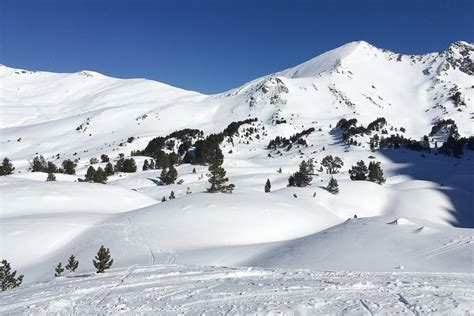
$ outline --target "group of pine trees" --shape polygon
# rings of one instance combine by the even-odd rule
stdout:
[[[300,164],[299,166],[299,170],[292,174],[288,179],[288,186],[291,187],[295,186],[296,187],[304,187],[310,185],[310,184],[312,180],[312,176],[314,173],[314,164],[312,158],[307,161],[303,160]]]
[[[368,169],[363,160],[358,161],[349,171],[350,179],[354,181],[364,181],[366,180],[380,184],[385,183],[385,178],[381,166],[380,162],[376,162],[370,161]]]
[[[106,183],[108,179],[108,175],[106,171],[100,167],[97,168],[97,171],[93,166],[89,166],[86,173],[85,177],[85,181],[88,182],[100,183],[104,184]]]
[[[102,245],[98,251],[97,255],[95,257],[93,261],[92,259],[93,264],[96,269],[96,273],[103,273],[112,266],[113,260],[111,257],[109,248],[106,248]],[[68,260],[67,264],[63,267],[61,262],[59,262],[55,269],[54,277],[60,277],[65,270],[65,269],[71,272],[75,272],[79,265],[79,261],[75,257],[74,255],[71,255]]]

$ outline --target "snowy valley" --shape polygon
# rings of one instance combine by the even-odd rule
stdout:
[[[107,313],[128,312],[261,314],[274,313],[363,313],[474,314],[474,150],[474,44],[459,41],[440,52],[421,55],[405,55],[381,49],[364,42],[349,43],[292,68],[259,78],[232,90],[214,95],[205,95],[145,79],[116,79],[91,71],[63,74],[0,67],[0,158],[8,157],[14,170],[4,161],[0,183],[0,259],[5,259],[24,277],[22,286],[0,293],[0,313]],[[101,246],[109,247],[114,265],[103,274],[96,274],[92,261]],[[80,263],[76,271],[54,278],[54,268],[73,254]],[[209,173],[218,179],[211,187]]]

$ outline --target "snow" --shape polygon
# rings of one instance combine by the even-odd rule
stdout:
[[[474,243],[473,185],[474,154],[467,150],[460,159],[430,153],[389,149],[370,151],[368,135],[355,138],[362,146],[346,146],[335,127],[339,119],[356,117],[364,126],[379,117],[387,118],[389,133],[400,133],[400,127],[407,128],[403,136],[418,139],[429,133],[433,122],[441,118],[454,118],[462,136],[473,136],[471,112],[473,101],[472,76],[451,65],[461,56],[459,49],[472,49],[472,44],[460,42],[439,53],[409,56],[382,50],[362,41],[348,44],[292,68],[257,79],[225,93],[208,96],[144,79],[116,79],[90,71],[68,74],[29,71],[0,66],[0,157],[10,157],[16,169],[13,175],[0,177],[0,258],[6,258],[18,272],[26,275],[22,287],[0,294],[0,313],[83,313],[148,312],[155,309],[162,314],[220,312],[261,314],[297,311],[302,314],[323,313],[472,313],[472,283]],[[90,165],[89,159],[106,153],[114,164],[121,152],[128,158],[132,150],[142,150],[151,139],[184,128],[199,128],[206,134],[221,132],[230,122],[257,117],[253,125],[259,136],[246,137],[242,127],[231,143],[226,140],[221,144],[227,176],[235,186],[234,194],[207,194],[207,166],[184,164],[177,166],[179,184],[159,185],[160,170],[140,170],[148,156],[134,156],[139,172],[109,176],[107,185],[79,182]],[[76,175],[56,174],[57,182],[46,182],[46,173],[28,171],[29,161],[38,153],[59,166],[64,159],[77,160]],[[380,161],[387,181],[383,184],[349,180],[348,169],[359,161]],[[310,157],[317,162],[311,186],[303,188],[287,187],[289,175],[297,170],[299,162]],[[304,138],[309,146],[294,145],[292,149],[267,150],[267,144],[277,136],[290,136],[312,126],[316,130]],[[101,276],[93,274],[91,260],[102,244],[111,249],[114,260],[113,270]],[[53,268],[73,253],[81,263],[75,275],[53,279]],[[345,164],[338,174],[329,175],[319,169],[321,160],[327,155],[340,156]],[[334,196],[324,188],[332,175],[338,182],[340,193]],[[466,104],[456,108],[449,96],[460,90]],[[271,194],[262,192],[267,178],[272,182]],[[161,202],[173,190],[177,199]],[[275,119],[285,119],[288,123],[276,124]],[[104,168],[104,162],[92,165]]]
[[[5,314],[154,314],[166,315],[187,314],[235,314],[258,315],[298,314],[304,315],[319,314],[417,314],[471,314],[474,310],[474,280],[472,274],[422,273],[393,272],[389,273],[376,273],[240,268],[163,265],[141,266],[133,265],[126,269],[114,269],[102,275],[75,274],[58,278],[53,281],[25,286],[0,294],[0,313]]]

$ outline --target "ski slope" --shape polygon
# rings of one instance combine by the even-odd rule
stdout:
[[[0,311],[7,313],[105,313],[159,310],[162,314],[216,312],[267,313],[273,312],[334,313],[468,313],[473,311],[471,277],[474,270],[474,153],[466,149],[461,159],[436,155],[435,142],[443,143],[443,135],[430,136],[431,153],[398,149],[370,150],[368,135],[355,138],[361,145],[348,147],[335,127],[340,118],[355,118],[365,126],[380,116],[387,118],[387,128],[419,141],[438,119],[454,119],[462,136],[472,136],[473,74],[474,45],[457,41],[441,52],[415,56],[398,54],[361,42],[352,42],[294,67],[255,80],[218,95],[205,95],[145,79],[116,79],[90,71],[60,74],[0,67],[0,156],[12,159],[16,173],[0,177],[0,258],[6,258],[19,273],[25,274],[24,285],[18,289],[0,294]],[[177,166],[179,184],[159,185],[160,169],[142,171],[143,161],[152,157],[134,156],[138,168],[136,173],[119,173],[109,177],[107,185],[79,182],[90,165],[89,160],[106,153],[114,164],[122,153],[128,159],[134,150],[142,150],[152,138],[186,128],[198,128],[207,135],[220,132],[232,122],[257,117],[257,122],[241,126],[237,135],[221,143],[225,169],[236,190],[231,195],[206,193],[208,166],[184,164]],[[77,161],[76,175],[56,174],[57,182],[46,182],[47,173],[29,171],[29,163],[38,154],[58,165],[66,158]],[[358,161],[380,161],[387,181],[383,185],[349,179],[348,169]],[[287,187],[288,179],[303,159],[311,159],[317,164],[311,185],[305,188]],[[111,249],[115,270],[102,276],[93,275],[91,261],[101,244]],[[309,144],[271,150],[266,147],[277,136],[288,137],[311,127],[316,130],[303,138]],[[75,276],[53,279],[54,267],[73,253],[81,263]],[[319,169],[325,155],[340,156],[345,163],[338,174],[329,175]],[[333,196],[325,188],[332,175],[339,183],[339,194]],[[267,178],[272,182],[271,193],[264,193],[263,188]],[[454,93],[461,93],[461,105],[453,101]],[[177,199],[160,202],[173,191]],[[329,270],[346,272],[316,272]]]
[[[404,314],[427,315],[432,314],[461,315],[473,313],[474,307],[474,280],[472,274],[420,273],[373,273],[241,268],[164,265],[141,266],[133,265],[126,269],[115,269],[103,275],[79,274],[58,278],[51,282],[28,285],[1,294],[0,309],[1,314],[152,314],[169,315],[184,314],[188,315],[205,314],[236,314],[257,315],[294,314],[306,315],[317,314],[344,314],[363,315],[386,314]]]

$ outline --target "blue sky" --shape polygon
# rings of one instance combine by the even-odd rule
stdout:
[[[319,1],[287,0],[243,1],[179,0],[172,1],[118,0],[74,0],[14,1],[0,0],[0,63],[11,67],[62,72],[73,72],[86,69],[121,78],[142,77],[156,80],[183,88],[209,93],[221,92],[258,77],[296,65],[326,51],[351,41],[365,40],[379,47],[410,54],[439,51],[455,40],[474,41],[474,0],[427,1],[412,0],[382,1]]]

